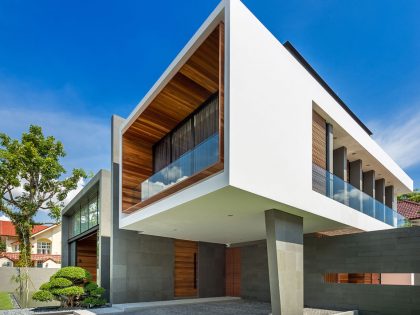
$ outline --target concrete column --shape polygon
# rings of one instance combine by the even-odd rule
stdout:
[[[362,190],[363,179],[362,166],[362,160],[359,159],[350,163],[350,168],[349,172],[350,176],[350,184],[356,188],[360,190]]]
[[[385,205],[395,210],[394,195],[394,186],[390,185],[392,186],[386,186],[385,189]]]
[[[67,216],[63,215],[62,217],[61,224],[61,263],[62,267],[70,266],[69,265],[69,259],[70,261],[69,252],[69,245],[68,245],[70,218]]]
[[[326,170],[331,173],[333,173],[333,166],[334,168],[333,161],[334,161],[333,156],[333,127],[332,125],[327,123],[326,126]]]
[[[363,182],[362,186],[363,188],[363,192],[367,194],[372,197],[375,197],[375,171],[371,170],[372,171],[364,172],[363,175]]]
[[[119,187],[119,169],[121,161],[120,156],[120,141],[119,132],[124,120],[124,119],[113,114],[111,121],[111,192],[110,190],[111,198],[111,210],[110,217],[111,221],[110,242],[110,277],[109,284],[110,288],[109,297],[111,303],[115,303],[118,302],[116,295],[117,295],[119,289],[123,292],[123,288],[118,288],[116,282],[125,276],[121,271],[125,266],[120,266],[116,265],[115,261],[118,255],[115,255],[116,249],[119,248],[115,244],[119,236],[119,208],[120,202],[119,198],[120,194]]]
[[[362,159],[361,161],[360,159],[352,162],[350,162],[349,169],[350,184],[357,189],[361,191],[362,189],[363,180],[362,165]],[[362,194],[360,193],[354,193],[351,195],[350,202],[350,206],[358,210],[362,210],[363,205],[363,201]]]
[[[372,197],[373,199],[375,196],[375,171],[371,170],[372,171],[364,172],[363,175],[363,192]],[[374,208],[375,210],[375,206],[374,199],[369,200],[365,199],[364,198],[363,205],[363,213],[365,213],[373,217],[374,217],[375,213]]]
[[[375,217],[381,221],[385,221],[386,220],[385,215],[385,179],[379,179],[375,181],[375,199],[381,203],[381,204],[376,203],[375,208]],[[391,220],[390,218],[386,221]]]
[[[334,183],[334,199],[344,204],[349,205],[348,194],[347,184],[346,184],[348,177],[348,173],[347,166],[348,168],[347,157],[347,148],[343,146],[333,151],[333,158],[334,174],[343,180],[343,182],[336,180]]]
[[[375,199],[380,202],[384,204],[385,204],[385,179],[379,179],[375,181]]]
[[[333,186],[333,177],[332,175],[334,171],[333,168],[334,168],[333,163],[333,127],[332,125],[327,123],[326,126],[326,171],[327,169],[326,178],[326,194],[331,198],[333,198],[334,191]]]
[[[333,151],[333,164],[334,174],[339,177],[345,181],[347,181],[347,148],[343,146]]]
[[[278,210],[273,209],[265,211],[265,215],[269,276],[272,314],[275,315],[299,315],[303,314],[303,218]]]

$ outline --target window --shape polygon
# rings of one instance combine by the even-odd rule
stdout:
[[[15,245],[14,246],[14,252],[19,252],[20,251],[19,246],[19,244]]]
[[[37,261],[37,268],[43,268],[43,264],[42,261]]]
[[[80,210],[78,210],[73,216],[71,220],[72,224],[72,236],[74,236],[80,234]]]
[[[77,209],[70,219],[71,228],[70,229],[70,237],[76,236],[82,233],[99,224],[99,212],[98,201],[99,197],[98,195],[98,191],[96,191],[87,197],[83,198],[75,207]]]
[[[38,241],[37,244],[37,253],[40,254],[51,254],[51,242],[46,240],[44,241]]]
[[[159,171],[171,163],[179,159],[182,155],[191,150],[218,132],[219,123],[218,122],[219,115],[218,110],[218,99],[217,95],[213,95],[200,107],[194,113],[189,116],[169,133],[153,146],[153,163],[154,173]]]
[[[90,197],[89,204],[88,209],[89,207],[89,228],[96,226],[98,223],[98,201],[97,194],[94,194],[96,195]]]
[[[81,215],[80,219],[81,223],[81,232],[83,232],[87,230],[88,228],[88,204],[84,204],[81,209]]]

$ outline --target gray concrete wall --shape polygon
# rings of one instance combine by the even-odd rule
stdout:
[[[323,274],[329,273],[420,273],[420,227],[414,227],[362,233],[332,237],[318,238],[311,236],[305,237],[304,244],[304,297],[305,305],[313,307],[348,310],[359,310],[361,315],[374,314],[388,315],[395,314],[420,314],[420,286],[379,285],[357,284],[331,284],[323,282]]]
[[[225,250],[226,246],[222,244],[217,244],[201,242],[199,243],[198,258],[198,279],[199,297],[219,297],[225,295]]]
[[[54,268],[29,268],[29,275],[31,282],[30,291],[37,291],[42,283],[48,282],[50,277],[60,269]],[[18,276],[18,268],[10,267],[0,267],[0,292],[15,292],[19,285],[15,282],[11,281],[13,275]]]
[[[269,281],[268,262],[266,241],[264,240],[251,245],[241,247],[241,298],[256,300],[270,302],[270,290]]]
[[[174,290],[173,286],[174,282],[173,276],[174,266],[174,248],[172,239],[145,235],[140,235],[134,231],[120,230],[117,226],[114,230],[113,236],[111,273],[111,303],[122,303],[148,301],[173,299],[174,295]]]
[[[119,171],[120,161],[119,150],[120,146],[119,141],[119,129],[124,120],[120,117],[113,115],[112,120],[111,145],[112,149],[111,180],[111,231],[110,254],[110,299],[111,303],[121,303],[173,299],[174,293],[174,281],[173,277],[174,267],[174,248],[172,239],[145,235],[140,235],[135,231],[119,229],[119,210],[120,205],[119,194]]]
[[[61,263],[62,267],[65,267],[70,265],[70,258],[71,260],[69,248],[68,239],[70,224],[70,218],[67,216],[62,216],[61,221],[61,258],[62,262]]]

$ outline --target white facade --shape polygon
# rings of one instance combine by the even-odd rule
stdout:
[[[128,118],[120,133],[127,129],[153,98],[214,28],[222,20],[225,25],[225,79],[224,170],[217,174],[174,194],[153,203],[131,214],[120,213],[120,228],[140,231],[147,234],[220,243],[243,242],[265,238],[264,211],[273,208],[304,217],[304,233],[350,227],[367,231],[390,228],[391,226],[318,193],[312,190],[312,111],[317,109],[348,141],[348,146],[372,165],[394,187],[397,194],[411,191],[414,183],[409,177],[344,109],[258,20],[239,0],[222,2],[215,10]]]

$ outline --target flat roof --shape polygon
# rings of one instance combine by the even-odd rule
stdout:
[[[314,69],[304,58],[288,40],[283,45],[301,65],[309,72],[312,76],[340,105],[370,136],[373,134],[369,128],[359,119],[336,93],[332,89],[322,78]]]

